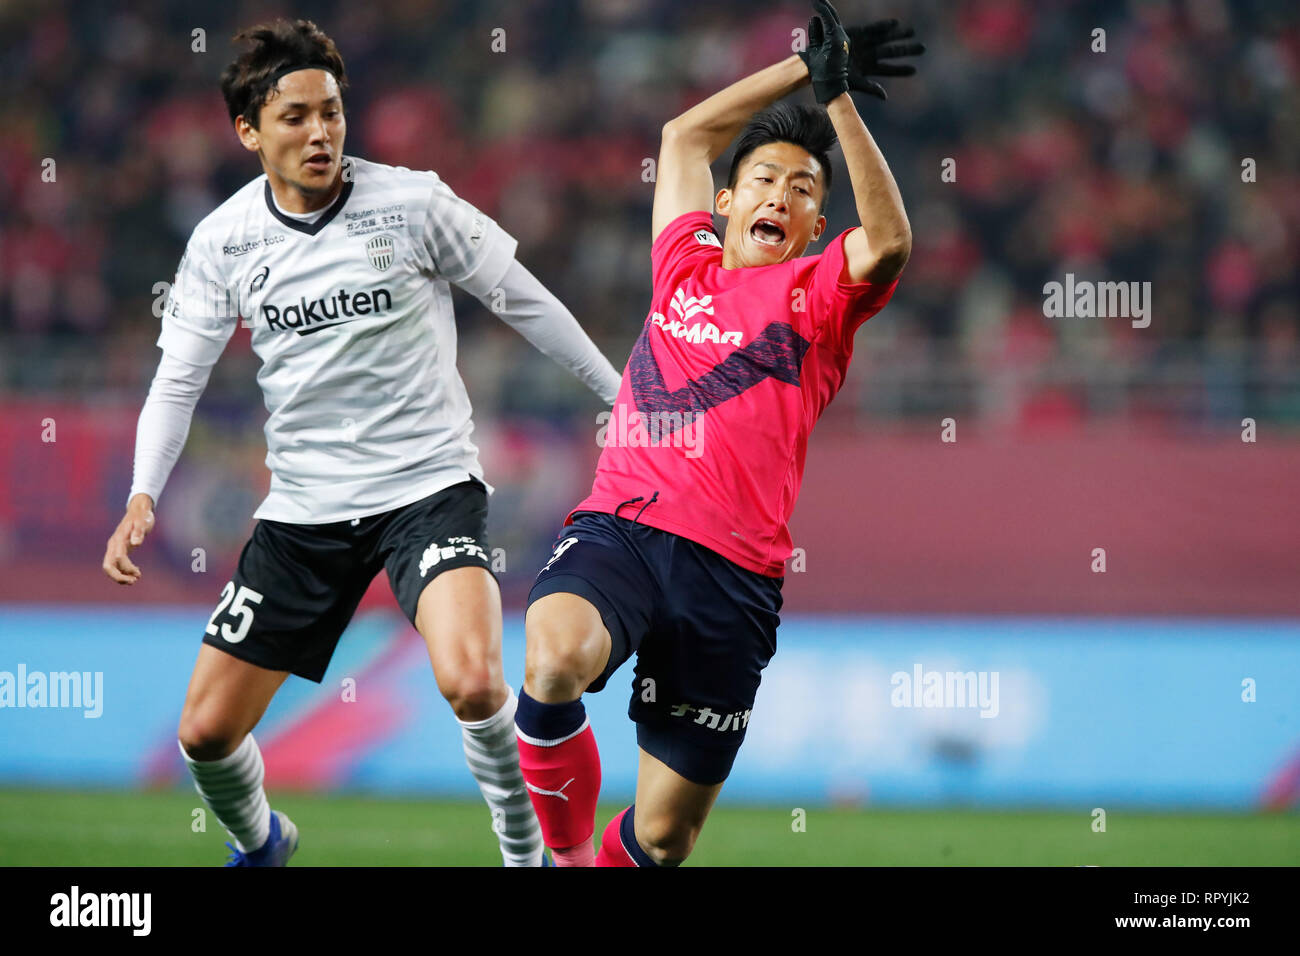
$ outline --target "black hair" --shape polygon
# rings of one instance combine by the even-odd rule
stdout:
[[[294,69],[317,68],[332,73],[338,84],[341,97],[348,84],[343,61],[333,41],[311,21],[300,19],[292,21],[282,18],[248,27],[236,33],[231,42],[248,44],[249,48],[226,67],[221,76],[221,87],[232,122],[242,115],[254,129],[258,128],[259,113],[281,76]]]
[[[819,212],[823,211],[830,192],[832,177],[829,152],[837,143],[836,132],[825,108],[803,105],[779,103],[764,110],[754,116],[738,138],[728,176],[727,188],[734,190],[741,162],[759,147],[775,142],[786,142],[803,148],[818,162],[824,177],[824,188]]]

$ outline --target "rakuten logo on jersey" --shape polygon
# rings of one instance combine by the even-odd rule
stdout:
[[[651,321],[666,334],[682,339],[691,344],[712,343],[743,345],[743,333],[738,331],[724,332],[711,322],[696,322],[688,325],[689,320],[700,314],[713,316],[712,295],[707,295],[700,298],[687,297],[679,286],[670,304],[670,309],[679,317],[671,320],[658,312],[653,313]]]
[[[301,297],[298,303],[290,305],[264,304],[259,308],[270,330],[293,331],[304,335],[366,315],[379,314],[392,309],[391,293],[386,287],[366,292],[349,293],[345,288],[329,297],[310,300]]]

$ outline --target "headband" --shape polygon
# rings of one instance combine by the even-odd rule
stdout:
[[[307,62],[300,61],[285,65],[271,75],[268,81],[267,91],[275,88],[280,78],[289,73],[307,69],[321,69],[338,78],[332,67],[327,63],[317,61]]]

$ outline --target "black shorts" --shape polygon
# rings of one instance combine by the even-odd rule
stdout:
[[[486,488],[473,478],[390,512],[349,521],[312,525],[260,520],[242,551],[234,577],[225,587],[218,605],[206,628],[204,642],[256,665],[273,670],[286,670],[317,683],[321,682],[338,641],[379,569],[386,569],[397,603],[414,625],[420,593],[440,572],[464,566],[484,567],[491,573],[490,552],[485,533],[487,511]]]
[[[560,534],[552,556],[530,591],[529,604],[550,593],[563,592],[582,596],[597,608],[612,639],[611,656],[603,673],[586,690],[599,692],[616,669],[636,652],[629,716],[637,725],[638,745],[690,781],[710,786],[726,779],[746,732],[762,672],[775,652],[783,578],[768,577],[746,569],[689,539],[609,514],[582,512]]]

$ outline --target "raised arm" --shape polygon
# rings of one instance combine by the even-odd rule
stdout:
[[[912,236],[909,223],[898,188],[884,157],[861,119],[849,94],[843,93],[829,103],[827,108],[845,157],[861,227],[851,231],[844,241],[846,263],[851,281],[889,284],[900,274],[910,256]]]
[[[673,220],[687,212],[713,210],[714,192],[710,165],[724,152],[754,114],[808,83],[810,73],[798,55],[793,56],[736,82],[670,121],[663,126],[652,215],[652,241]]]
[[[861,228],[855,229],[845,238],[846,266],[852,281],[888,284],[900,274],[911,253],[911,230],[897,185],[883,156],[858,113],[848,91],[853,88],[886,99],[885,90],[870,76],[905,76],[914,73],[912,65],[880,62],[888,58],[914,56],[924,52],[924,45],[909,40],[913,33],[893,19],[846,30],[829,0],[813,0],[815,14],[809,24],[809,46],[805,57],[818,101],[826,107],[846,160]]]

